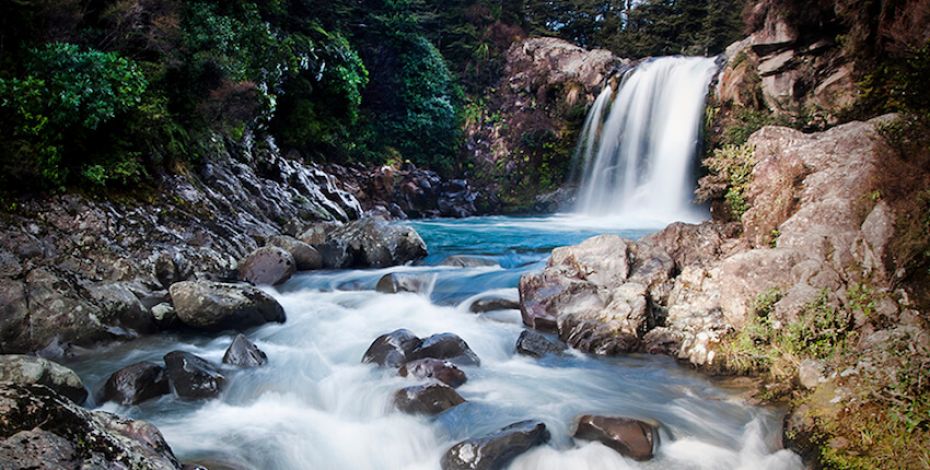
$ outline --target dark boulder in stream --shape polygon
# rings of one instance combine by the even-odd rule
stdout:
[[[243,329],[271,322],[285,322],[285,314],[282,306],[273,298],[264,292],[250,285],[223,283],[204,281],[185,281],[171,285],[170,294],[177,317],[187,326],[210,331],[221,331],[227,329]]]
[[[550,440],[550,434],[544,423],[537,421],[522,421],[509,425],[494,433],[482,437],[466,440],[455,445],[446,452],[442,458],[441,465],[443,470],[499,470],[507,467],[516,457],[534,447],[544,444]]]
[[[517,352],[521,354],[539,358],[549,354],[559,354],[563,352],[567,349],[565,345],[551,341],[542,334],[532,330],[524,330],[518,338],[515,348]]]
[[[483,313],[491,311],[506,310],[515,310],[520,308],[519,302],[499,297],[487,297],[475,300],[470,306],[469,310],[474,313]]]
[[[297,265],[293,256],[285,249],[275,246],[266,246],[255,250],[238,263],[238,273],[239,279],[256,285],[276,285],[287,281],[296,271]]]
[[[178,396],[187,399],[194,399],[213,398],[219,395],[225,386],[227,381],[225,377],[208,361],[193,354],[181,351],[173,351],[164,356],[168,376]]]
[[[376,292],[392,294],[403,292],[414,293],[423,293],[427,291],[430,284],[430,280],[421,275],[409,273],[390,273],[381,277],[376,286]]]
[[[578,418],[578,425],[573,437],[580,439],[598,441],[611,448],[623,455],[641,461],[651,459],[658,444],[658,430],[656,426],[645,422],[629,418],[584,415]]]
[[[267,355],[262,351],[243,334],[238,334],[225,352],[223,359],[223,363],[242,367],[256,367],[264,365],[268,362]]]
[[[164,367],[152,362],[139,362],[123,368],[113,373],[108,379],[104,386],[102,397],[102,401],[111,401],[125,405],[133,405],[170,393],[169,383]]]
[[[426,338],[413,350],[407,356],[408,360],[427,358],[444,359],[456,364],[466,366],[476,366],[480,365],[480,360],[464,340],[457,335],[452,333],[439,333]]]
[[[396,392],[394,402],[396,407],[401,411],[412,414],[436,415],[466,401],[452,388],[446,385],[438,383],[430,384],[407,387]]]
[[[399,329],[392,332],[377,337],[363,355],[362,363],[374,363],[381,366],[398,367],[402,366],[408,359],[408,355],[422,343],[422,340],[406,329]]]
[[[465,383],[467,380],[465,373],[452,363],[444,360],[431,358],[410,361],[399,369],[399,375],[406,377],[409,375],[421,379],[433,379],[455,388]]]

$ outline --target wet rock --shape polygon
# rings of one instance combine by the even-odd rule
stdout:
[[[399,329],[390,333],[379,336],[370,346],[366,351],[362,359],[362,363],[375,363],[381,366],[396,367],[402,366],[408,359],[408,355],[423,342],[410,331],[405,329]]]
[[[623,455],[641,461],[651,459],[658,444],[658,433],[656,427],[645,422],[628,418],[584,415],[578,418],[578,423],[574,437],[579,439],[599,441]]]
[[[157,330],[155,321],[149,310],[144,307],[139,299],[125,283],[101,283],[90,287],[88,291],[91,297],[101,310],[101,317],[110,319],[109,323],[118,325],[138,333],[151,333]]]
[[[33,356],[21,355],[0,355],[0,381],[9,382],[24,385],[38,384],[43,385],[68,398],[78,404],[83,404],[88,394],[79,376],[72,370],[47,359]]]
[[[139,362],[123,368],[115,372],[110,376],[105,384],[102,397],[103,401],[111,401],[125,405],[133,405],[170,393],[169,382],[163,366],[150,362]]]
[[[493,257],[465,255],[451,255],[439,263],[440,266],[448,266],[465,268],[482,267],[495,267],[500,265]]]
[[[399,375],[406,377],[409,375],[421,379],[435,379],[451,387],[456,388],[465,383],[467,380],[466,374],[462,371],[451,362],[438,359],[428,358],[411,361],[405,364],[399,370]]]
[[[167,375],[177,395],[182,398],[191,399],[213,398],[219,395],[226,384],[226,378],[208,361],[193,354],[181,351],[173,351],[164,356]]]
[[[539,358],[549,354],[559,354],[565,351],[566,347],[562,344],[553,342],[548,339],[542,334],[532,330],[524,330],[518,338],[515,348],[517,352],[521,354]]]
[[[248,285],[223,283],[204,281],[185,281],[171,285],[170,294],[178,318],[189,327],[213,331],[220,331],[226,329],[243,329],[271,322],[284,322],[286,317],[282,306],[272,297],[258,289]]]
[[[483,437],[466,440],[455,445],[446,452],[441,460],[442,470],[496,470],[505,468],[518,456],[534,447],[547,443],[551,436],[544,423],[537,421],[522,421],[507,426],[496,432]]]
[[[395,395],[394,403],[399,410],[406,413],[417,414],[435,415],[466,401],[453,389],[445,384],[436,383],[432,384],[407,387],[398,391]]]
[[[294,258],[287,250],[274,246],[267,246],[255,250],[239,262],[238,269],[239,279],[256,285],[275,285],[285,282],[296,272],[296,263]]]
[[[378,292],[391,294],[403,292],[414,293],[423,293],[427,291],[430,284],[430,280],[421,275],[406,273],[390,273],[381,277],[376,286],[376,291]]]
[[[266,364],[268,360],[266,354],[262,351],[244,335],[238,334],[233,341],[225,353],[223,359],[223,363],[243,367],[257,367]]]
[[[330,232],[343,225],[341,222],[318,222],[312,224],[303,231],[298,237],[299,240],[309,245],[314,246],[321,245],[325,243]]]
[[[291,254],[295,262],[296,268],[298,271],[321,269],[322,265],[322,258],[318,251],[313,246],[289,236],[280,235],[269,238],[267,242],[268,246],[273,246],[281,248]]]
[[[328,268],[373,267],[385,267],[402,264],[427,256],[426,245],[414,229],[410,227],[391,224],[379,217],[368,217],[336,228],[327,233],[326,242],[316,246],[323,258],[323,265]]]
[[[476,366],[480,365],[480,360],[463,339],[452,333],[439,333],[423,339],[421,343],[409,353],[407,355],[407,360],[413,360],[426,358],[445,359],[458,365],[469,366]]]
[[[495,297],[490,297],[486,298],[481,298],[476,300],[470,305],[469,310],[474,313],[482,313],[491,311],[506,310],[515,310],[520,308],[520,303],[509,299]]]
[[[0,445],[0,468],[129,468],[143,470],[179,469],[180,465],[162,436],[154,426],[143,421],[123,419],[107,412],[91,412],[44,386],[1,383],[0,388],[0,436],[8,436]]]

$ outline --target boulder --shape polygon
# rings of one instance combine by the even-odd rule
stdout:
[[[111,401],[125,405],[133,405],[170,393],[169,382],[163,367],[152,362],[139,362],[123,368],[113,373],[108,379],[104,386],[102,397],[102,401]]]
[[[476,366],[480,365],[480,360],[463,339],[452,333],[438,333],[430,336],[422,340],[419,345],[407,354],[407,360],[413,360],[427,358],[442,359],[447,360],[458,365],[471,366]]]
[[[331,268],[369,267],[380,268],[402,264],[419,259],[427,255],[427,246],[412,227],[391,224],[379,217],[367,217],[333,229],[327,233],[325,242],[315,246],[322,256],[324,267]]]
[[[466,374],[451,362],[432,358],[427,358],[408,362],[399,369],[399,375],[406,377],[409,375],[421,379],[434,379],[451,387],[456,388],[465,383],[467,379]]]
[[[238,264],[238,276],[240,280],[256,285],[275,285],[285,282],[296,272],[296,263],[294,257],[285,249],[274,246],[265,246],[252,252]]]
[[[270,322],[284,322],[286,317],[282,306],[273,298],[259,289],[247,285],[201,281],[185,281],[171,285],[170,293],[177,317],[187,326],[210,331],[219,331],[227,329],[244,329]]]
[[[584,415],[578,418],[578,422],[574,437],[580,439],[598,441],[627,457],[642,461],[651,459],[658,444],[658,434],[657,427],[651,424],[631,418]]]
[[[396,392],[394,399],[395,405],[400,411],[411,414],[418,414],[435,415],[466,401],[453,389],[446,385],[438,383],[407,387]]]
[[[33,356],[21,355],[0,355],[0,381],[26,385],[34,384],[43,385],[68,398],[78,404],[83,404],[88,395],[83,383],[78,375],[72,370],[47,359]]]
[[[322,266],[322,258],[319,252],[309,244],[289,236],[280,235],[268,238],[267,245],[281,248],[291,254],[295,262],[296,269],[302,271],[320,269]]]
[[[476,300],[469,306],[469,310],[474,313],[482,313],[491,311],[506,310],[515,310],[520,308],[519,302],[508,299],[497,297],[489,297],[485,298],[481,298]]]
[[[223,363],[243,367],[257,367],[266,364],[268,360],[266,354],[262,351],[243,334],[238,334],[234,339],[225,353],[223,359]]]
[[[298,237],[300,241],[312,246],[321,245],[327,242],[328,233],[344,224],[337,222],[324,222],[315,223],[306,228]]]
[[[539,358],[549,354],[559,354],[563,352],[567,349],[563,344],[551,341],[542,334],[532,330],[524,330],[518,338],[515,348],[517,352],[521,354]]]
[[[404,329],[399,329],[392,332],[379,336],[370,346],[366,351],[362,359],[362,363],[375,363],[380,366],[399,367],[403,365],[408,359],[408,355],[418,347],[423,341],[414,335],[411,331]]]
[[[423,276],[410,273],[390,273],[381,277],[376,286],[376,291],[378,292],[391,294],[403,292],[414,293],[424,293],[429,289],[430,281]]]
[[[504,469],[518,456],[534,447],[547,443],[551,436],[544,423],[537,421],[521,421],[505,427],[494,433],[478,438],[470,439],[456,444],[445,453],[441,460],[441,466],[443,470],[493,470]]]
[[[159,431],[152,425],[142,421],[121,418],[109,413],[88,411],[45,386],[4,383],[0,385],[0,436],[5,438],[0,443],[0,468],[18,469],[31,468],[129,468],[143,470],[181,469],[180,465]]]
[[[464,268],[483,267],[493,267],[500,266],[496,259],[486,256],[460,255],[450,255],[438,264],[441,266],[447,266]]]
[[[172,351],[164,356],[167,374],[175,391],[180,398],[191,399],[213,398],[219,395],[226,384],[226,378],[208,361],[193,354],[181,351]]]

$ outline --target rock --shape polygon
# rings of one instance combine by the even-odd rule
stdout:
[[[547,443],[551,436],[544,423],[536,421],[521,421],[503,428],[496,432],[483,437],[470,439],[456,444],[445,453],[441,460],[441,466],[443,470],[493,470],[504,469],[518,456],[534,447]]]
[[[395,395],[394,404],[400,411],[411,414],[418,414],[435,415],[466,401],[453,389],[445,384],[436,383],[432,384],[407,387],[398,391]]]
[[[234,339],[225,353],[223,359],[223,363],[243,367],[256,367],[261,366],[267,363],[267,355],[262,351],[244,335],[238,334]]]
[[[109,413],[87,411],[45,386],[4,383],[0,385],[0,436],[7,436],[0,444],[0,467],[13,469],[26,468],[127,468],[143,470],[181,469],[180,465],[162,436],[154,426],[142,421],[123,419]]]
[[[169,381],[162,366],[151,362],[139,362],[123,368],[115,372],[108,378],[103,390],[102,401],[111,401],[125,405],[133,405],[170,393]]]
[[[280,236],[274,236],[268,239],[267,245],[282,248],[292,255],[295,262],[296,269],[300,271],[321,269],[322,265],[322,258],[318,251],[311,245],[289,236],[278,235]]]
[[[408,355],[423,342],[411,332],[405,329],[399,329],[390,333],[379,336],[370,346],[366,351],[362,359],[362,363],[375,363],[380,366],[399,367],[403,365],[408,359]]]
[[[24,385],[36,384],[46,386],[58,393],[70,399],[79,405],[84,403],[88,395],[83,383],[78,375],[70,369],[49,360],[39,357],[23,355],[0,355],[0,381],[9,382]]]
[[[628,418],[584,415],[578,418],[578,422],[574,437],[579,439],[599,441],[623,455],[641,461],[652,459],[658,443],[658,435],[657,428],[651,424]]]
[[[256,250],[240,261],[238,267],[239,279],[257,285],[275,285],[285,282],[296,272],[296,263],[294,258],[287,250],[274,246],[267,246]]]
[[[481,298],[476,300],[470,305],[469,310],[474,313],[482,313],[490,311],[507,310],[515,310],[520,308],[519,302],[503,298],[488,297],[490,298]]]
[[[407,354],[407,360],[413,360],[426,358],[443,359],[459,365],[471,366],[472,365],[476,366],[480,365],[480,360],[463,339],[452,333],[438,333],[430,336],[422,340],[419,345]]]
[[[417,233],[411,227],[390,224],[383,219],[376,217],[367,217],[333,229],[327,233],[326,242],[316,246],[323,258],[323,265],[328,268],[372,267],[379,268],[402,264],[419,259],[427,255],[426,245]]]
[[[177,315],[173,306],[168,303],[161,303],[151,307],[151,313],[157,325],[162,328],[165,329],[171,328],[177,321]]]
[[[211,282],[207,281],[185,281],[171,285],[170,294],[178,318],[187,326],[212,331],[219,331],[227,329],[243,329],[260,325],[269,322],[284,322],[286,318],[283,307],[272,297],[260,290],[248,285]]]
[[[413,293],[424,293],[430,288],[431,280],[427,279],[420,275],[409,273],[388,273],[380,278],[376,286],[376,291],[378,292],[391,294],[404,292]]]
[[[567,349],[564,345],[550,341],[544,335],[532,330],[524,330],[519,336],[515,347],[517,352],[521,354],[539,358],[549,354],[559,354],[563,352]]]
[[[311,225],[302,232],[299,236],[299,240],[311,246],[321,245],[325,243],[330,232],[343,225],[342,223],[336,222],[318,222]]]
[[[813,389],[817,387],[826,380],[824,376],[824,364],[820,361],[809,359],[803,359],[798,366],[798,378],[801,385],[807,389]]]
[[[167,374],[175,391],[180,398],[191,399],[213,398],[219,395],[226,384],[226,378],[209,362],[193,354],[181,351],[172,351],[164,356]]]
[[[451,255],[439,263],[440,266],[448,266],[465,268],[482,267],[494,267],[499,266],[497,260],[491,257],[464,255]]]
[[[431,378],[439,381],[451,387],[456,388],[465,383],[467,380],[466,374],[462,371],[451,362],[432,358],[427,358],[408,362],[399,369],[399,375],[406,377],[410,375],[416,378],[423,379]]]
[[[107,319],[106,323],[119,325],[136,333],[151,333],[157,330],[153,316],[143,305],[126,284],[122,283],[101,283],[88,288],[91,297],[101,310],[101,317]]]

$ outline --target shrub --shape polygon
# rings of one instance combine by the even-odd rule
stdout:
[[[725,195],[725,199],[734,218],[739,219],[749,208],[749,204],[745,197],[750,183],[752,171],[755,164],[754,147],[747,143],[740,145],[729,145],[716,149],[711,157],[705,160],[704,164],[712,173],[726,183],[727,187]]]

